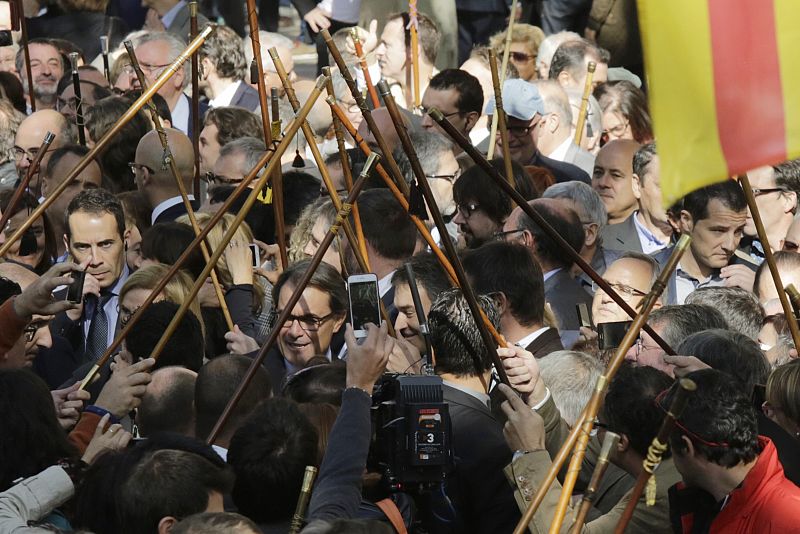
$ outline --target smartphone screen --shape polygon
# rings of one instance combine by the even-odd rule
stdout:
[[[377,276],[373,274],[366,274],[364,275],[353,275],[348,278],[348,286],[350,302],[350,312],[352,324],[356,337],[366,337],[366,326],[369,322],[379,326],[381,320],[380,313]]]
[[[255,268],[261,267],[260,258],[260,250],[257,244],[251,243],[249,246],[251,250],[252,262],[252,266]]]
[[[78,304],[82,301],[83,288],[86,274],[84,271],[73,271],[70,276],[73,278],[73,282],[68,287],[65,300]]]

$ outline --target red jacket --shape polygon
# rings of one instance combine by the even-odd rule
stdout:
[[[785,477],[775,447],[767,437],[759,436],[759,444],[762,449],[757,461],[740,486],[732,491],[724,507],[713,519],[708,530],[709,534],[774,534],[800,533],[800,489]],[[695,522],[695,514],[685,514],[679,519],[684,533],[697,532]],[[698,516],[698,522],[703,523]],[[701,531],[706,530],[700,526]]]

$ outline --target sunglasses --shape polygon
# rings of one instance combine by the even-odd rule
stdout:
[[[537,55],[526,54],[522,52],[511,52],[510,55],[511,59],[516,62],[527,62],[531,60],[535,60],[537,57]]]

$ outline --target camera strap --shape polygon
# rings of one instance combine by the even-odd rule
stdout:
[[[397,506],[393,500],[387,498],[375,503],[387,517],[398,534],[407,534],[407,530],[402,516]]]

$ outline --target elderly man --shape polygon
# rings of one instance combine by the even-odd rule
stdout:
[[[537,86],[519,79],[505,80],[502,97],[504,110],[507,116],[507,123],[509,150],[511,157],[522,164],[543,167],[551,172],[558,182],[574,180],[590,183],[588,174],[574,165],[554,160],[545,156],[540,152],[537,142],[539,136],[538,128],[544,125],[543,119],[546,113],[544,102]],[[494,114],[495,101],[492,97],[484,110],[488,114]],[[496,139],[496,154],[502,154],[501,138],[499,134]]]
[[[27,172],[48,132],[55,134],[55,138],[50,146],[46,155],[42,158],[38,170],[34,170],[30,185],[33,189],[38,186],[40,171],[45,168],[53,150],[61,146],[73,142],[72,133],[69,122],[63,115],[54,110],[45,109],[32,114],[23,120],[16,132],[13,150],[16,165],[19,176],[23,178]]]
[[[542,80],[533,82],[537,87],[544,103],[545,113],[538,128],[538,134],[537,145],[542,154],[554,160],[570,163],[577,166],[589,174],[593,172],[595,158],[592,154],[576,145],[574,141],[574,135],[572,130],[573,114],[568,96],[564,90],[557,82],[549,80]]]
[[[592,180],[592,186],[598,194],[605,205],[609,216],[608,225],[604,230],[603,239],[606,247],[624,251],[642,252],[642,247],[633,215],[638,204],[633,185],[633,156],[641,145],[631,140],[618,140],[607,143],[599,152],[595,164]]]
[[[57,47],[50,39],[30,39],[28,46],[32,76],[34,85],[32,89],[28,87],[28,78],[24,75],[20,75],[29,108],[32,98],[37,110],[50,109],[55,109],[58,81],[63,76],[65,69],[64,60]],[[17,72],[21,74],[26,72],[24,49],[20,48],[17,52],[15,61]]]
[[[630,252],[623,255],[609,266],[602,278],[635,310],[650,290],[659,273],[659,267],[655,260],[649,256],[640,253]],[[592,317],[595,325],[602,323],[626,321],[632,318],[601,288],[597,286],[592,303]],[[655,307],[661,307],[658,302]]]
[[[163,163],[164,152],[156,131],[149,132],[142,138],[137,147],[135,161],[131,165],[139,191],[145,196],[152,211],[151,224],[173,221],[187,212],[177,184],[169,166]],[[190,139],[180,131],[170,128],[165,130],[171,152],[181,177],[186,191],[190,191],[194,165],[194,154]],[[188,199],[194,202],[194,197],[189,193]],[[197,209],[197,203],[193,202],[193,208]]]

